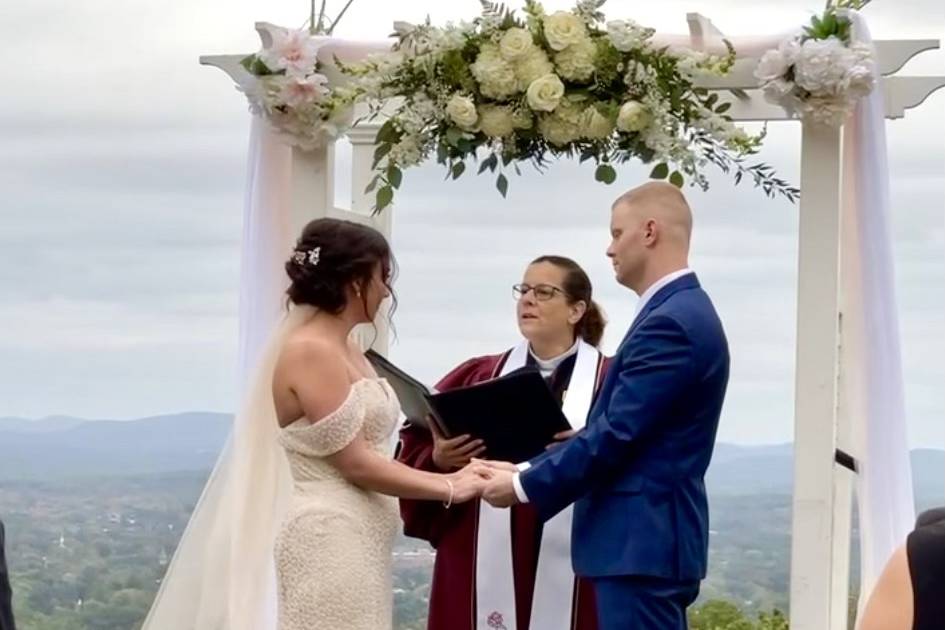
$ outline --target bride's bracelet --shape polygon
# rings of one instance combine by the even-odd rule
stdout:
[[[448,487],[449,494],[447,500],[443,502],[444,508],[448,509],[452,506],[454,497],[454,486],[453,482],[448,478],[444,478],[445,481]]]

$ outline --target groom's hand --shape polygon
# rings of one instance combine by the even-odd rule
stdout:
[[[486,484],[482,494],[483,499],[495,507],[500,508],[509,507],[518,503],[513,484],[513,478],[516,473],[510,470],[494,469],[494,475]]]
[[[520,469],[516,465],[510,462],[493,460],[485,460],[476,458],[472,458],[472,462],[482,464],[492,469],[512,472],[516,472]]]

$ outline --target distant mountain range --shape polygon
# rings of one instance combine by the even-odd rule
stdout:
[[[0,482],[14,480],[52,481],[66,477],[140,475],[211,469],[227,437],[232,419],[230,414],[192,412],[124,421],[86,420],[64,416],[33,420],[0,417]],[[719,443],[706,479],[712,494],[787,494],[791,492],[793,468],[792,445],[744,446]],[[945,451],[921,449],[911,453],[916,494],[922,504],[945,501]]]
[[[16,418],[0,418],[0,480],[22,479],[53,480],[63,477],[133,475],[209,469],[215,461],[229,432],[232,416],[218,413],[183,413],[125,421],[103,420],[85,420],[68,417],[53,417],[40,420],[28,420]]]

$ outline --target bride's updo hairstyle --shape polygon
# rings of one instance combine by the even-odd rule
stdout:
[[[310,305],[326,312],[337,315],[346,308],[351,288],[360,298],[367,313],[367,292],[376,269],[380,266],[384,284],[390,292],[394,308],[397,303],[390,285],[394,274],[394,261],[388,242],[380,232],[371,227],[350,221],[328,218],[312,220],[306,225],[285,268],[291,283],[287,291],[288,300],[295,305]]]

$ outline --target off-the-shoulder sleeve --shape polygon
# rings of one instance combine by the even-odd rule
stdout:
[[[335,410],[321,419],[311,422],[303,422],[286,427],[282,432],[280,439],[286,448],[312,457],[325,457],[338,452],[350,444],[361,431],[365,421],[366,411],[363,388],[359,387],[359,383],[355,383],[343,403]]]

